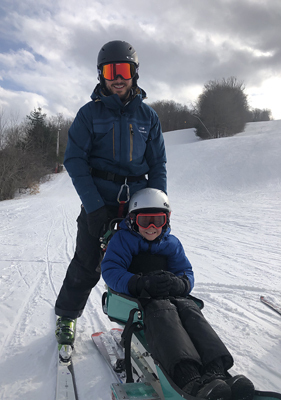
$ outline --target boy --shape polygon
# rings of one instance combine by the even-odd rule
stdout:
[[[231,377],[226,372],[233,366],[233,358],[223,343],[206,320],[200,310],[194,302],[186,296],[190,293],[194,285],[194,280],[192,267],[179,240],[174,236],[170,234],[170,218],[171,210],[167,195],[159,189],[147,188],[136,192],[132,197],[129,204],[129,213],[125,220],[121,222],[119,231],[114,235],[109,244],[101,266],[103,278],[110,288],[118,292],[144,300],[144,314],[145,336],[153,357],[155,361],[159,362],[176,384],[185,392],[190,395],[211,400],[251,400],[254,395],[254,387],[251,381],[242,375]]]

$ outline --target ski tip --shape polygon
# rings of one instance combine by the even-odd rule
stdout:
[[[119,328],[113,328],[110,330],[114,331],[115,330],[116,331],[123,332],[123,329]]]
[[[95,332],[97,333],[93,333],[91,336],[93,339],[93,337],[97,337],[105,333],[103,332]]]

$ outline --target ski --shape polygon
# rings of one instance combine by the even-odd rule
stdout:
[[[55,400],[78,400],[78,398],[75,379],[72,356],[70,355],[68,359],[62,359],[59,353],[57,372],[57,377],[56,396]]]
[[[133,372],[133,376],[134,382],[130,383],[126,383],[125,360],[124,350],[120,344],[120,337],[123,329],[114,328],[107,332],[99,332],[92,334],[92,339],[99,351],[110,368],[115,378],[115,382],[110,385],[112,400],[129,400],[133,399],[146,400],[162,400],[165,398],[158,393],[162,391],[159,381],[155,377],[155,375],[145,360],[141,353],[139,353],[137,349],[131,348],[132,361],[134,369]]]
[[[265,297],[264,296],[260,296],[260,301],[276,312],[280,315],[281,315],[281,307],[279,306],[278,306],[269,300]]]
[[[106,333],[102,332],[99,332],[92,334],[92,339],[101,354],[107,363],[111,370],[115,378],[116,382],[123,383],[125,382],[124,368],[121,367],[125,356],[123,351],[117,344],[114,338],[111,334],[111,332]]]

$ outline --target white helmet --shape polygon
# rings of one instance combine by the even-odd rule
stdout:
[[[152,209],[155,213],[155,209],[160,211],[164,211],[165,213],[170,214],[171,210],[169,203],[168,196],[162,191],[158,189],[152,188],[145,188],[135,193],[132,197],[129,203],[129,213],[138,213],[143,210]]]

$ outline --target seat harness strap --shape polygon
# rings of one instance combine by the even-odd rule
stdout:
[[[142,330],[143,328],[142,324],[139,322],[133,322],[135,313],[141,311],[137,308],[135,308],[130,311],[129,317],[122,334],[121,337],[121,344],[124,348],[125,352],[125,359],[126,379],[126,383],[133,383],[134,381],[132,372],[131,355],[131,342],[133,333]]]

